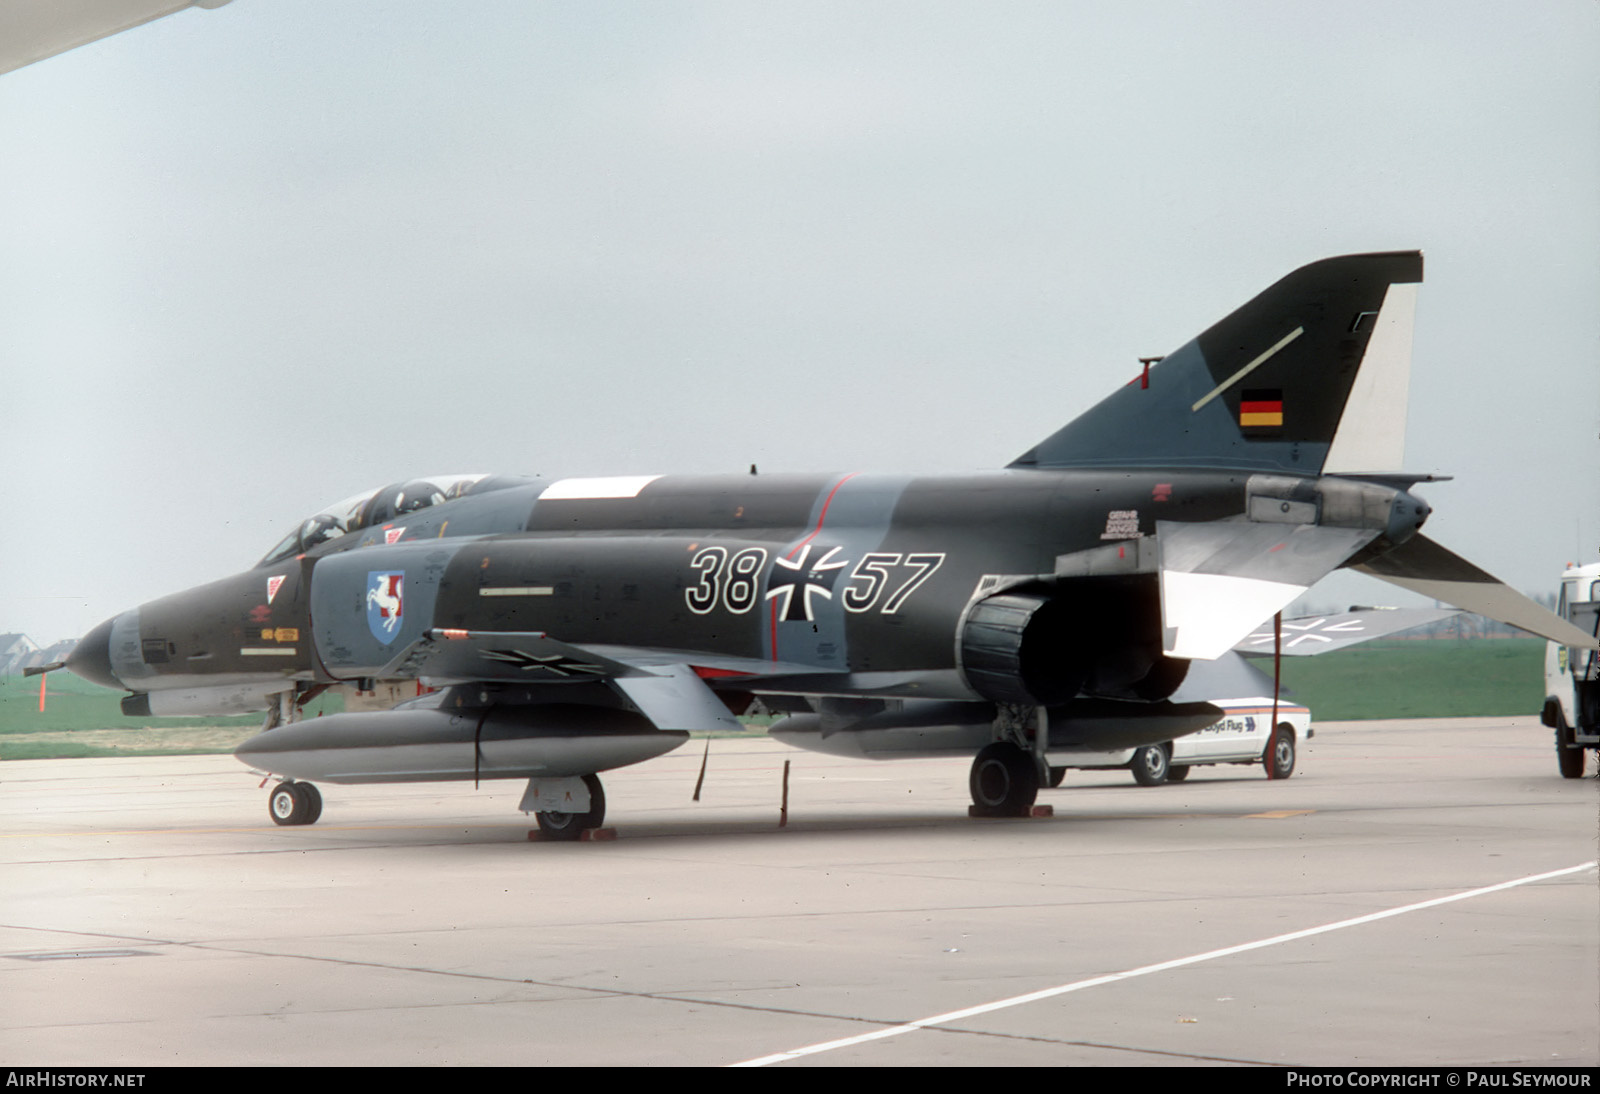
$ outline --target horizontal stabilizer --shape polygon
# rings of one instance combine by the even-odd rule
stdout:
[[[1283,620],[1281,626],[1281,653],[1285,656],[1309,656],[1341,649],[1363,642],[1449,619],[1462,613],[1454,609],[1366,608],[1343,613],[1304,616]],[[1274,630],[1270,625],[1257,630],[1235,646],[1236,651],[1249,655],[1271,656],[1274,651]]]
[[[1207,660],[1219,657],[1375,538],[1375,530],[1246,522],[1215,522],[1204,524],[1157,522],[1157,535],[1161,549],[1161,593],[1165,653],[1174,658]]]
[[[1353,568],[1422,595],[1495,619],[1565,645],[1591,649],[1600,648],[1595,636],[1581,630],[1424,535],[1418,534],[1401,546]]]

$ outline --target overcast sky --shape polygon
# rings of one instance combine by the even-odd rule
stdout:
[[[146,600],[249,567],[299,519],[363,488],[438,471],[580,474],[834,470],[943,471],[1000,467],[1163,354],[1298,265],[1341,252],[1422,248],[1428,262],[1417,315],[1407,466],[1457,478],[1428,488],[1431,535],[1523,590],[1550,591],[1565,562],[1600,558],[1600,10],[1594,0],[1308,3],[473,3],[238,0],[216,11],[186,11],[0,77],[0,627],[48,644]],[[1398,589],[1342,574],[1325,597],[1405,603]]]

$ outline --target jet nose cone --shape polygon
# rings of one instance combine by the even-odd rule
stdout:
[[[68,670],[85,679],[109,688],[124,689],[123,684],[112,671],[110,652],[111,630],[116,619],[110,619],[95,627],[79,641],[67,658],[65,663]]]

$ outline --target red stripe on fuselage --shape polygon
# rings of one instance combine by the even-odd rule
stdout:
[[[812,541],[821,531],[830,505],[838,491],[849,480],[859,473],[850,473],[842,477],[830,492],[821,510],[816,526],[810,534],[793,548],[786,557],[793,560],[794,555]]]
[[[800,551],[820,534],[832,501],[840,488],[848,481],[860,473],[849,473],[842,477],[829,493],[819,514],[819,518],[813,531],[797,544],[785,557],[792,560],[796,553]],[[769,629],[771,653],[771,661],[779,661],[777,647],[776,604],[769,602]]]

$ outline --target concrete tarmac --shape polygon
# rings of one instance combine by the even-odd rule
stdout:
[[[1047,819],[969,820],[965,759],[872,763],[797,752],[767,740],[713,740],[702,802],[691,801],[702,745],[604,776],[615,842],[529,843],[518,784],[324,787],[325,813],[314,827],[278,828],[267,817],[265,788],[230,757],[5,762],[0,778],[0,1065],[720,1065],[777,1058],[777,1065],[1600,1065],[1600,888],[1595,867],[1600,782],[1559,778],[1548,731],[1531,718],[1320,724],[1290,781],[1267,782],[1259,767],[1199,767],[1186,783],[1139,789],[1126,772],[1070,772]],[[783,761],[791,760],[789,826],[778,828]],[[1450,896],[1460,899],[1378,918],[1362,918]]]

